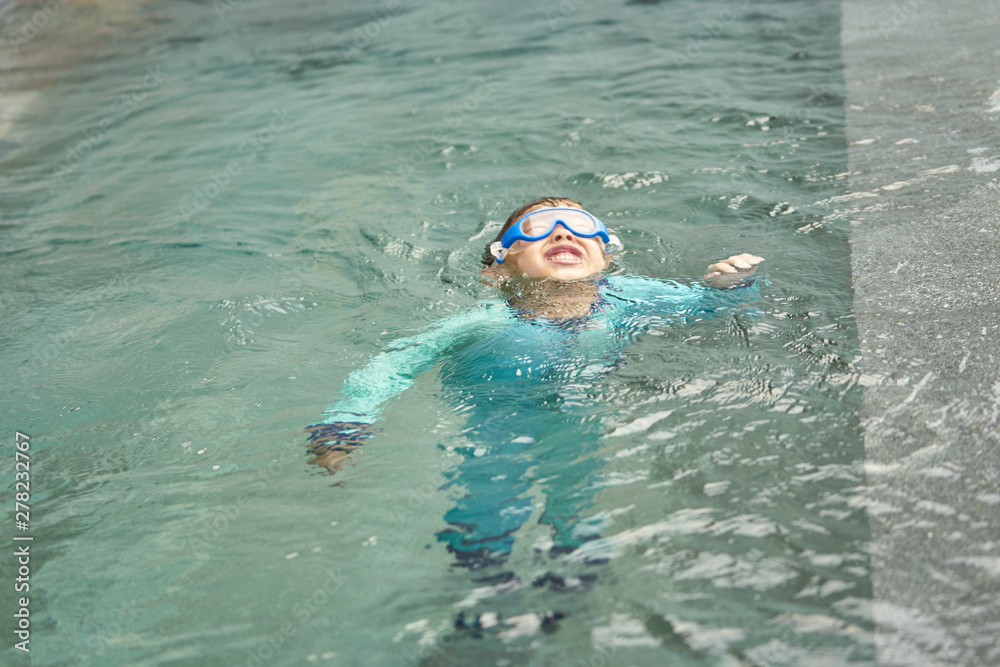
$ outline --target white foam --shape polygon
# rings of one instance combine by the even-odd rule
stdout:
[[[888,191],[900,189],[920,182],[923,179],[911,179],[909,180],[899,181],[888,185],[882,186],[881,189]]]
[[[504,623],[513,627],[497,634],[497,637],[505,641],[521,637],[533,636],[541,626],[541,619],[538,614],[531,613],[508,617]]]
[[[994,156],[989,158],[979,157],[973,158],[971,164],[967,169],[976,173],[991,173],[1000,170],[1000,156]]]
[[[1000,558],[994,557],[966,557],[964,558],[954,558],[949,562],[963,564],[977,567],[983,570],[988,574],[994,577],[1000,577]]]
[[[988,104],[991,106],[988,110],[989,113],[995,113],[1000,112],[1000,88],[988,98]]]
[[[649,635],[644,624],[639,620],[627,615],[619,613],[613,613],[607,625],[595,627],[591,630],[591,639],[593,647],[598,651],[609,654],[621,647],[657,647],[661,646],[661,640]]]
[[[8,92],[3,95],[0,102],[0,139],[9,134],[15,123],[27,115],[27,111],[39,94],[39,91],[23,91],[21,92]]]
[[[921,174],[926,175],[932,175],[953,173],[960,170],[957,165],[947,165],[940,167],[936,168],[922,171]]]
[[[649,429],[653,425],[671,415],[674,410],[667,410],[654,413],[637,419],[626,425],[616,428],[608,437],[619,437],[643,432]]]
[[[650,171],[646,172],[630,172],[619,174],[605,174],[599,173],[595,175],[602,180],[602,187],[610,188],[636,189],[664,182],[669,179],[669,175],[658,171]]]

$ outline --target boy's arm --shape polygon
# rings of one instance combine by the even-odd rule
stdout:
[[[703,284],[691,286],[700,291],[697,303],[687,314],[699,319],[703,316],[713,317],[743,303],[760,293],[756,272],[757,266],[765,260],[758,256],[748,253],[737,254],[708,266]]]
[[[307,428],[310,433],[309,451],[316,456],[311,462],[327,467],[331,472],[342,467],[342,461],[374,433],[373,424],[378,421],[384,404],[410,386],[419,374],[431,366],[446,352],[486,324],[503,318],[494,304],[479,307],[448,317],[421,334],[396,340],[388,346],[387,351],[376,356],[365,366],[351,373],[341,388],[342,399],[332,404],[325,410],[321,421]]]
[[[711,317],[736,306],[759,294],[755,272],[756,266],[765,260],[753,255],[736,255],[711,265],[703,281],[687,284],[674,281],[632,276],[616,276],[608,280],[610,288],[608,296],[622,314],[639,317],[638,323],[645,318],[654,318],[649,323],[677,318],[682,322],[697,321],[707,316]]]
[[[327,407],[320,423],[349,422],[373,423],[378,420],[384,403],[409,387],[417,376],[453,347],[480,329],[488,322],[495,322],[506,314],[506,308],[498,304],[485,304],[447,317],[420,334],[395,340],[387,346],[387,351],[375,356],[366,366],[351,373],[345,381],[341,391],[343,398]]]

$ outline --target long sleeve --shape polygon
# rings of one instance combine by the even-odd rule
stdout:
[[[755,278],[746,285],[725,290],[716,289],[700,283],[689,284],[632,276],[616,276],[609,279],[605,296],[615,309],[628,316],[657,318],[675,316],[684,321],[695,321],[734,307],[760,294]]]
[[[387,346],[387,351],[375,356],[366,366],[351,373],[342,386],[342,399],[327,407],[320,423],[351,422],[373,423],[378,419],[385,402],[403,392],[421,372],[432,366],[441,356],[470,338],[489,324],[503,322],[510,317],[507,307],[499,303],[482,304],[444,319],[420,334],[396,340]]]

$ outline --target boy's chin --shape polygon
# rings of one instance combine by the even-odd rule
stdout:
[[[536,277],[542,277],[557,281],[569,281],[584,280],[598,277],[603,274],[604,266],[596,266],[592,263],[566,264],[554,264],[547,266],[543,272],[545,275]]]
[[[582,265],[558,265],[558,268],[547,268],[543,270],[525,270],[510,263],[495,265],[485,269],[481,273],[484,283],[497,286],[501,283],[511,280],[528,283],[542,283],[546,282],[563,283],[593,280],[602,277],[605,267],[596,269]]]
[[[582,269],[574,271],[565,271],[551,272],[540,275],[536,274],[534,275],[518,271],[515,275],[520,280],[525,282],[542,283],[564,283],[585,282],[600,278],[603,274],[602,270],[593,271],[593,270]]]

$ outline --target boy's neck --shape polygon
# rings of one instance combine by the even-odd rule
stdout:
[[[511,276],[498,285],[505,294],[510,305],[519,310],[527,317],[532,318],[539,317],[554,320],[564,320],[588,316],[591,313],[594,305],[601,297],[597,283],[599,275],[585,279],[572,281],[534,280],[516,276]]]

